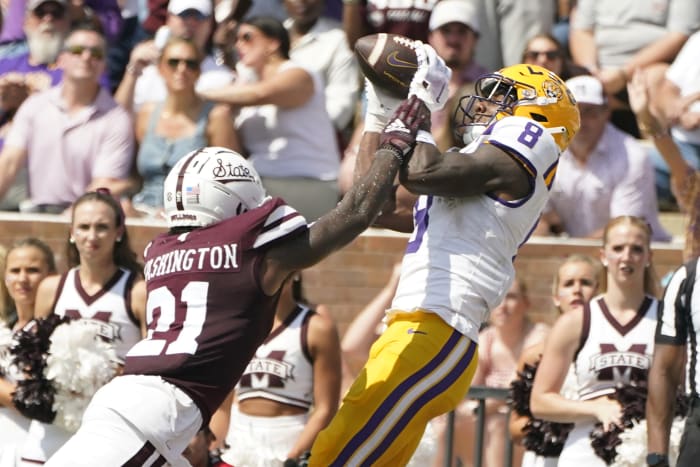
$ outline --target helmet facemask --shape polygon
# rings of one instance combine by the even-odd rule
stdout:
[[[480,78],[475,84],[475,93],[461,98],[454,115],[455,131],[457,138],[468,144],[481,135],[494,121],[509,115],[513,115],[513,109],[518,100],[518,83],[508,78],[498,74],[489,74]]]

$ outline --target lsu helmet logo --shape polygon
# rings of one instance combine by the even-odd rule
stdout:
[[[542,84],[543,91],[545,95],[549,98],[555,99],[558,101],[563,98],[563,93],[562,88],[559,84],[554,81],[549,80],[545,80]]]

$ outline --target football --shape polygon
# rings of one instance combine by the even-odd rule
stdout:
[[[410,84],[418,65],[414,41],[404,36],[385,33],[379,33],[361,37],[355,44],[355,54],[363,74],[376,86],[388,93],[399,98],[407,98]]]

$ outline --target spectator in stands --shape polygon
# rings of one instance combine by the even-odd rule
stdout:
[[[136,163],[142,186],[141,191],[134,196],[132,210],[125,206],[128,215],[142,213],[153,215],[161,215],[163,205],[163,182],[168,172],[181,157],[198,148],[208,146],[217,146],[240,150],[229,107],[225,105],[216,105],[200,98],[195,91],[195,84],[199,76],[202,57],[198,47],[191,41],[181,38],[173,38],[166,44],[158,63],[158,69],[164,80],[167,90],[167,95],[164,102],[150,102],[143,105],[138,113],[136,124],[136,137],[139,147]]]
[[[683,255],[684,261],[688,261],[700,255],[700,192],[700,170],[696,169],[683,157],[681,149],[663,123],[663,119],[655,118],[648,103],[653,90],[645,80],[647,74],[636,72],[628,85],[628,90],[630,105],[636,116],[643,131],[651,140],[669,168],[671,187],[679,202],[681,209],[686,214],[686,222],[685,244]]]
[[[596,423],[602,423],[602,430],[609,432],[613,426],[623,427],[623,408],[614,397],[617,390],[625,386],[645,383],[653,352],[658,302],[655,297],[657,280],[652,263],[651,232],[646,220],[631,216],[621,216],[610,220],[606,226],[600,258],[606,272],[606,289],[601,295],[594,297],[581,313],[564,313],[555,323],[546,341],[543,356],[535,377],[529,407],[536,418],[561,423],[576,423],[569,434],[557,464],[562,467],[603,467],[608,465],[596,452],[592,444],[592,431]],[[562,385],[572,364],[575,365],[577,400],[561,396]],[[646,439],[641,444],[628,447],[644,452]],[[625,417],[624,422],[632,422]]]
[[[235,48],[236,32],[240,21],[248,12],[252,4],[252,0],[239,0],[235,3],[235,7],[224,17],[219,22],[217,19],[217,25],[212,37],[213,49],[213,53],[217,64],[224,65],[233,70],[236,68],[237,58]],[[223,2],[220,2],[217,7],[217,17],[220,9]]]
[[[227,448],[221,455],[222,460],[231,465],[253,467],[284,467],[293,461],[298,463],[307,455],[318,432],[326,426],[337,410],[340,396],[341,370],[341,356],[338,332],[324,305],[312,306],[303,298],[301,276],[295,275],[283,285],[270,333],[247,367],[235,389],[223,404],[232,411],[228,427],[224,427]]]
[[[378,0],[351,0],[343,2],[342,23],[349,44],[352,49],[358,39],[365,35],[382,32],[397,34],[426,42],[428,35],[428,25],[431,12],[439,0],[409,0],[395,3]]]
[[[69,235],[66,244],[66,253],[69,270],[62,275],[49,277],[42,281],[37,292],[35,316],[44,318],[52,314],[73,319],[81,319],[86,325],[97,326],[100,330],[97,334],[113,343],[119,363],[123,362],[128,350],[146,334],[146,290],[142,267],[131,247],[123,213],[119,204],[105,189],[85,193],[74,202]],[[33,419],[21,453],[23,461],[32,464],[41,464],[53,455],[72,434],[56,424],[45,424]]]
[[[336,130],[340,132],[347,130],[355,111],[359,94],[359,71],[357,61],[347,42],[342,26],[338,21],[322,17],[325,2],[321,0],[285,0],[284,5],[289,16],[284,24],[289,33],[291,42],[290,57],[293,61],[318,73],[323,80],[326,108]]]
[[[568,80],[567,85],[577,100],[581,117],[581,128],[560,158],[550,198],[536,231],[537,234],[564,233],[573,237],[601,238],[606,224],[610,219],[620,215],[634,215],[644,217],[651,226],[653,239],[659,241],[667,241],[671,238],[663,228],[659,220],[653,177],[653,168],[644,148],[637,140],[613,126],[609,121],[610,110],[601,82],[593,76],[578,76]]]
[[[567,51],[555,37],[548,33],[544,33],[535,35],[528,40],[522,54],[522,63],[538,65],[552,71],[564,80],[583,74],[590,74],[586,69],[571,62],[567,55]]]
[[[236,47],[241,63],[253,70],[260,79],[246,83],[236,82],[221,88],[199,93],[206,99],[227,103],[240,110],[236,123],[242,146],[261,177],[268,194],[282,197],[310,221],[315,220],[335,206],[339,198],[337,180],[340,157],[332,124],[325,109],[322,79],[315,73],[289,59],[289,36],[282,24],[270,16],[247,19],[240,24],[237,35]]]
[[[471,386],[485,386],[497,388],[507,388],[516,374],[517,364],[522,350],[544,340],[549,330],[549,325],[532,322],[528,316],[531,304],[528,295],[527,287],[523,279],[515,279],[503,300],[490,314],[488,327],[479,333],[479,341],[480,349],[478,366]],[[504,400],[487,399],[485,412],[486,418],[484,445],[484,466],[489,467],[499,467],[504,465],[504,457],[505,444],[510,439],[504,435],[507,429],[507,406]],[[455,430],[453,441],[453,451],[455,458],[459,458],[464,464],[473,460],[476,400],[464,399],[456,409]],[[437,467],[445,465],[444,455],[445,451],[446,417],[442,416],[439,423],[435,423],[439,436],[438,452],[433,465]],[[513,465],[519,465],[523,449],[515,445]]]
[[[11,315],[0,322],[0,332],[8,332],[2,337],[7,338],[10,331],[15,334],[34,318],[34,307],[39,284],[46,277],[57,272],[52,250],[38,238],[28,237],[15,242],[7,252],[6,263],[2,270],[3,282],[7,287],[12,306]],[[21,377],[17,368],[10,366],[9,358],[2,357],[0,361],[0,433],[0,465],[8,467],[18,465],[19,459],[19,449],[26,436],[31,421],[16,411],[12,401],[12,395],[15,390],[17,378]],[[0,353],[9,352],[9,347],[0,349]],[[8,342],[4,341],[0,345],[5,346]]]
[[[159,30],[155,40],[147,40],[137,45],[132,52],[123,78],[115,94],[115,99],[125,108],[131,111],[138,111],[143,104],[148,101],[159,102],[164,101],[166,94],[166,86],[158,70],[157,63],[163,47],[170,37],[180,37],[193,41],[199,48],[204,57],[201,66],[201,73],[196,86],[198,91],[219,87],[233,81],[235,75],[232,70],[222,64],[217,64],[216,60],[209,49],[209,41],[214,27],[212,0],[169,0],[166,24]]]
[[[27,51],[0,59],[0,151],[3,147],[5,137],[9,133],[13,119],[19,107],[29,95],[47,89],[60,83],[64,71],[56,62],[62,49],[71,24],[66,0],[35,0],[27,2],[26,13],[22,7],[23,18],[19,22],[26,36]],[[18,210],[20,202],[28,197],[26,170],[23,166],[0,204],[2,210]],[[99,82],[106,86],[108,82],[104,74]],[[25,2],[13,2],[12,7],[17,9],[17,4]]]
[[[649,75],[652,69],[663,76],[660,85],[652,87],[654,91],[649,94],[650,106],[664,127],[670,128],[672,137],[683,158],[694,169],[700,169],[700,62],[698,58],[700,51],[700,30],[690,37],[669,67],[664,63],[649,68]],[[659,151],[651,151],[651,155],[656,171],[656,181],[659,200],[667,204],[673,202],[669,177],[669,167]],[[643,81],[651,81],[646,76]],[[642,132],[646,136],[653,136]]]
[[[32,92],[44,90],[60,81],[62,70],[56,67],[56,61],[63,47],[64,41],[69,31],[70,23],[68,19],[66,0],[33,0],[27,2],[27,10],[24,16],[23,25],[23,30],[26,35],[27,52],[9,57],[0,57],[0,107],[2,111],[3,123],[9,120],[27,95]]]
[[[460,97],[469,94],[473,94],[473,84],[479,76],[488,73],[486,69],[475,60],[475,52],[480,34],[478,12],[474,6],[463,0],[441,0],[435,6],[430,16],[428,42],[452,71],[449,87],[449,100],[443,109],[433,112],[431,116],[431,131],[435,137],[439,148],[444,151],[452,147],[462,145],[462,141],[456,141],[453,130],[452,119]]]
[[[581,312],[591,299],[597,292],[602,279],[602,266],[599,260],[587,255],[573,254],[562,261],[555,273],[552,290],[552,300],[555,307],[560,314],[571,312]],[[533,420],[531,415],[522,414],[512,411],[509,422],[509,429],[511,437],[514,443],[521,443],[526,432],[530,428],[526,425]],[[532,346],[525,348],[520,356],[517,369],[518,373],[525,372],[525,366],[536,366],[542,357],[545,341],[543,340]],[[540,466],[545,467],[556,466],[556,457],[540,456],[525,446],[526,450],[523,459],[522,467],[533,467]],[[570,370],[563,387],[573,383],[570,379],[576,378]],[[563,446],[564,439],[556,440]],[[561,392],[566,393],[565,388]],[[532,380],[529,384],[531,389]]]
[[[700,28],[700,10],[695,0],[670,0],[662,3],[652,0],[624,0],[613,2],[602,0],[579,0],[572,15],[570,34],[570,48],[574,61],[587,69],[601,80],[608,95],[616,97],[611,103],[613,124],[636,137],[640,136],[634,117],[628,107],[625,86],[635,69],[644,68],[654,63],[672,61],[692,32]]]
[[[478,5],[481,14],[480,21],[482,32],[482,36],[477,46],[477,60],[490,71],[494,71],[504,67],[520,63],[524,40],[538,34],[551,32],[555,20],[556,0],[520,0],[507,3],[489,0],[464,0],[474,5]]]
[[[18,110],[0,156],[0,197],[4,196],[22,167],[27,164],[29,179],[29,202],[23,209],[41,212],[61,212],[86,191],[98,187],[107,187],[118,197],[129,187],[128,176],[132,161],[133,133],[131,118],[98,83],[104,70],[105,42],[100,32],[88,27],[80,26],[71,32],[59,57],[58,64],[63,70],[63,82],[58,86],[30,96]]]

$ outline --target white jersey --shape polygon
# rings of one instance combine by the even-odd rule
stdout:
[[[100,326],[100,335],[114,342],[116,352],[119,359],[123,360],[128,350],[136,343],[141,340],[141,333],[138,321],[131,310],[130,301],[131,288],[135,278],[134,274],[124,268],[120,268],[101,290],[92,295],[88,294],[82,286],[78,272],[79,266],[71,269],[62,276],[58,289],[56,301],[53,308],[55,314],[75,319],[80,318],[93,321]]]
[[[545,205],[556,170],[560,151],[553,138],[540,124],[524,117],[513,116],[501,119],[486,130],[482,136],[460,151],[468,158],[481,144],[491,144],[503,149],[519,161],[531,175],[531,193],[523,199],[509,201],[487,194],[461,198],[450,198],[428,195],[420,196],[414,208],[414,231],[408,243],[404,257],[399,285],[390,311],[426,311],[436,313],[449,325],[476,342],[479,329],[489,313],[503,298],[514,278],[513,262],[518,249],[527,239],[534,228]]]
[[[239,401],[251,398],[263,398],[303,408],[309,409],[313,401],[313,365],[309,351],[307,338],[309,318],[315,313],[307,307],[299,305],[283,324],[273,330],[256,352],[254,357],[248,364],[237,386],[236,394]]]
[[[647,296],[641,305],[636,315],[629,323],[622,325],[612,316],[602,296],[593,299],[585,309],[580,349],[576,353],[574,360],[579,395],[579,399],[585,400],[612,393],[617,386],[646,380],[648,371],[651,365],[654,345],[654,334],[657,322],[658,302],[655,298]]]

